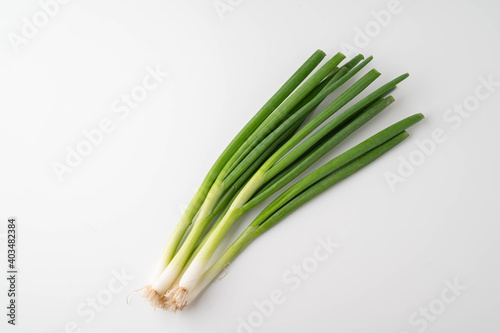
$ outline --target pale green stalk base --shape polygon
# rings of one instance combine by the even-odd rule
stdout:
[[[257,113],[234,138],[218,158],[208,173],[170,237],[163,251],[160,259],[153,276],[153,281],[158,277],[171,261],[174,256],[181,241],[205,199],[212,185],[228,162],[234,155],[240,147],[248,138],[268,117],[300,84],[316,67],[326,55],[323,51],[318,50],[311,56],[303,64],[263,106]]]
[[[355,97],[375,80],[380,74],[375,70],[371,70],[364,76],[350,87],[318,115],[310,121],[268,159],[241,191],[236,198],[222,220],[216,225],[213,233],[210,233],[208,240],[204,243],[193,262],[195,262],[200,266],[206,265],[222,240],[232,226],[244,212],[242,208],[256,192],[268,179],[267,173],[278,160],[296,145],[330,116]],[[180,281],[179,286],[182,293],[189,292],[191,288],[195,285],[195,282],[201,275],[199,267],[193,268],[189,267]],[[289,121],[300,114],[300,111],[290,118]],[[337,82],[345,82],[344,77]],[[332,86],[340,83],[334,82]],[[287,121],[283,122],[286,126]]]
[[[305,203],[337,183],[363,168],[394,147],[409,136],[405,131],[358,158],[342,167],[335,172],[311,185],[291,199],[284,205],[270,213],[263,211],[255,220],[220,257],[212,266],[201,275],[196,284],[185,296],[185,301],[182,305],[182,308],[191,303],[220,273],[247,245],[264,232],[284,218],[287,215]],[[281,197],[287,196],[284,194],[274,201],[280,201]],[[264,221],[259,222],[260,218]]]
[[[182,268],[194,250],[208,223],[207,218],[211,213],[213,208],[216,204],[227,188],[231,186],[244,171],[243,167],[236,173],[231,171],[236,161],[240,161],[243,156],[245,151],[256,146],[258,142],[265,139],[268,133],[272,131],[284,121],[289,113],[321,83],[329,73],[333,71],[340,62],[346,57],[339,53],[324,65],[307,80],[266,119],[259,126],[236,151],[220,172],[214,184],[210,190],[205,201],[201,207],[200,212],[188,236],[169,264],[166,266],[167,273],[161,275],[155,285],[164,287],[168,285],[167,289],[176,278],[173,274]],[[251,181],[245,185],[246,190],[241,191],[233,203],[233,207],[238,208],[244,204],[255,192],[263,184],[264,176],[257,182],[253,177],[256,188],[251,188]],[[234,212],[230,210],[229,220],[234,217],[236,219],[240,217],[239,213]],[[298,115],[288,122],[289,126],[293,124],[302,116]],[[174,269],[168,269],[169,265],[173,265]],[[206,247],[210,246],[210,242],[207,242]],[[234,220],[228,225],[233,225]],[[158,291],[160,294],[164,288]],[[253,157],[257,159],[258,155]]]
[[[195,287],[191,289],[191,292],[187,294],[186,304],[190,304],[224,269],[245,247],[257,237],[257,229],[253,228],[247,228],[243,233],[221,256],[213,265],[202,274]]]
[[[213,232],[206,236],[206,240],[193,261],[183,275],[179,283],[179,286],[188,292],[195,286],[198,279],[205,269],[211,257],[224,237],[232,226],[244,213],[244,211],[240,209],[264,183],[265,177],[265,170],[258,170],[237,196],[220,222],[213,228]]]
[[[283,193],[264,209],[248,227],[211,267],[202,274],[195,285],[187,294],[185,288],[181,300],[185,303],[179,303],[176,309],[181,309],[187,304],[191,303],[199,294],[251,241],[283,219],[287,215],[305,203],[337,183],[363,168],[407,138],[409,134],[404,130],[424,119],[421,114],[416,114],[390,126],[330,161],[300,181]],[[171,304],[169,308],[175,310],[175,304]]]

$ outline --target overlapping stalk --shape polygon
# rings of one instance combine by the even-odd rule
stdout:
[[[356,158],[353,158],[344,154],[340,156],[344,160],[333,160],[322,168],[318,170],[320,172],[314,176],[305,178],[285,192],[276,199],[264,210],[257,217],[229,247],[210,268],[203,273],[195,287],[188,295],[184,304],[170,303],[169,308],[173,311],[184,308],[185,305],[189,304],[213,281],[229,262],[230,262],[250,243],[256,238],[276,224],[289,214],[305,203],[326,190],[369,164],[408,137],[408,133],[403,131],[388,140]],[[348,151],[352,155],[357,155],[358,152]],[[353,150],[364,150],[358,148]],[[341,164],[340,168],[337,164]]]
[[[170,237],[165,247],[153,276],[153,280],[159,276],[174,256],[177,249],[186,231],[206,198],[210,188],[221,171],[239,148],[249,137],[268,117],[300,84],[317,66],[326,55],[323,51],[319,50],[312,55],[268,101],[235,137],[218,158],[206,176],[197,192],[194,196]]]
[[[163,300],[163,296],[182,269],[213,216],[214,209],[221,198],[241,176],[246,170],[274,140],[300,119],[305,117],[333,91],[346,81],[345,77],[353,63],[352,61],[339,70],[337,66],[345,57],[339,52],[309,78],[266,118],[257,127],[235,151],[232,155],[225,160],[226,164],[220,170],[207,193],[194,221],[192,229],[189,233],[173,258],[171,258],[165,266],[167,255],[172,252],[173,245],[179,243],[190,224],[183,218],[174,232],[176,236],[173,241],[169,241],[159,267],[164,269],[161,274],[151,286],[146,287],[145,297],[155,305],[159,305]],[[325,86],[314,96],[297,111],[296,106],[306,99],[324,82],[327,77]],[[276,127],[283,123],[287,122],[287,128],[281,127],[277,132]],[[360,60],[359,56],[353,59],[354,63]],[[201,185],[205,189],[209,187]]]
[[[155,306],[173,310],[182,309],[217,275],[227,262],[233,259],[249,242],[282,219],[286,215],[327,188],[357,171],[396,145],[406,137],[405,129],[422,119],[421,115],[410,117],[388,128],[332,160],[291,187],[272,202],[211,267],[206,266],[227,232],[243,215],[291,182],[328,152],[392,103],[395,99],[386,96],[409,75],[402,75],[369,94],[329,121],[331,117],[355,98],[381,75],[373,68],[339,95],[311,120],[305,120],[327,97],[351,79],[371,61],[371,57],[361,62],[364,57],[360,55],[338,68],[344,56],[338,53],[296,89],[299,79],[304,80],[324,55],[318,50],[271,99],[235,138],[213,166],[170,239],[164,251],[156,274],[151,285],[146,287],[144,295]],[[218,213],[218,221],[210,225]],[[192,229],[185,235],[190,224]]]

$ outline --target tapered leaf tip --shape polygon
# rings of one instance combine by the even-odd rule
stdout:
[[[423,114],[422,113],[419,113],[415,114],[406,118],[406,120],[410,121],[411,124],[408,127],[412,126],[423,120],[425,118]]]

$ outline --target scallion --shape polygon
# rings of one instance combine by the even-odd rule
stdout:
[[[394,97],[387,95],[409,75],[404,74],[369,94],[336,116],[332,117],[359,95],[381,75],[373,68],[342,92],[313,118],[308,120],[313,111],[329,96],[344,85],[370,63],[372,56],[365,59],[360,54],[341,66],[344,57],[340,52],[319,68],[316,72],[311,73],[326,55],[318,49],[261,109],[238,134],[215,162],[171,236],[163,252],[151,283],[144,288],[144,296],[156,307],[168,308],[172,310],[182,309],[196,297],[220,272],[227,263],[232,260],[254,239],[303,204],[336,183],[361,169],[398,144],[407,136],[406,129],[422,119],[421,114],[409,117],[391,126],[337,157],[311,173],[286,190],[267,206],[228,249],[208,268],[208,262],[231,227],[247,212],[290,183],[341,142],[394,102]]]

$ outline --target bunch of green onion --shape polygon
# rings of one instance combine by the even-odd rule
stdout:
[[[408,74],[402,75],[382,86],[336,116],[332,117],[370,85],[381,74],[373,68],[347,88],[310,120],[308,116],[333,92],[342,87],[372,60],[359,55],[344,64],[345,56],[339,53],[310,75],[326,55],[319,49],[306,61],[257,113],[236,136],[222,153],[211,168],[166,244],[151,283],[143,288],[143,295],[153,306],[174,311],[181,310],[195,298],[250,242],[273,226],[294,210],[335,184],[369,164],[408,137],[406,129],[424,118],[421,114],[413,115],[394,124],[334,158],[288,188],[273,200],[210,267],[208,263],[229,229],[247,212],[287,185],[351,134],[395,101],[389,94]]]

